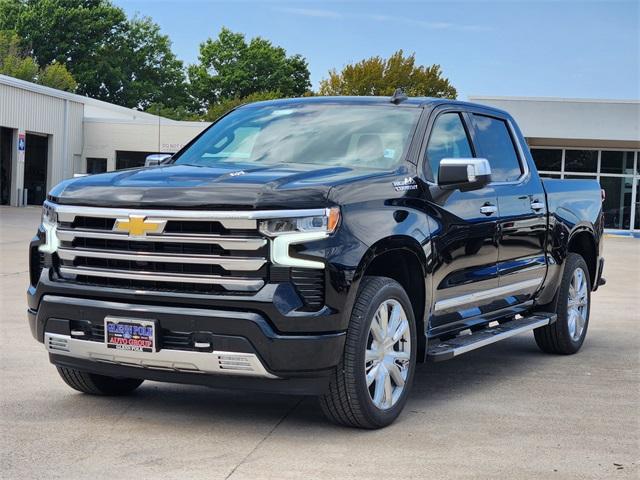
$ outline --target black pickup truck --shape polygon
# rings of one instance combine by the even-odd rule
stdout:
[[[280,100],[244,105],[221,118],[176,154],[153,167],[126,170],[67,180],[52,189],[44,206],[41,226],[30,246],[29,324],[34,338],[43,343],[63,380],[77,391],[112,396],[131,392],[147,380],[316,395],[326,416],[337,423],[364,428],[381,428],[396,419],[408,399],[417,363],[443,360],[530,330],[544,353],[573,354],[583,345],[589,321],[591,292],[604,283],[602,248],[603,223],[601,190],[596,181],[540,179],[520,129],[508,113],[484,106],[442,99],[410,98],[398,94],[391,97],[324,97]]]

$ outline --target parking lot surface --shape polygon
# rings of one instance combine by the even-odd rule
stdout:
[[[592,296],[593,306],[587,339],[580,353],[572,356],[554,356],[541,353],[528,333],[443,363],[419,365],[412,394],[404,412],[395,424],[380,431],[362,431],[337,427],[325,421],[314,398],[256,394],[147,382],[133,396],[118,398],[92,397],[75,392],[61,382],[42,345],[32,338],[27,324],[25,291],[28,281],[27,243],[38,225],[40,209],[0,207],[0,478],[205,478],[209,479],[432,478],[543,478],[547,479],[640,478],[640,240],[606,237],[606,286]]]

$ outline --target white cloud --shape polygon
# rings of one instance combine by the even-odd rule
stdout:
[[[459,24],[454,22],[421,20],[407,17],[381,14],[361,14],[357,13],[351,14],[345,14],[332,10],[303,8],[279,7],[274,9],[284,13],[301,16],[331,19],[340,19],[349,18],[361,21],[366,20],[391,23],[396,23],[418,28],[433,30],[482,31],[488,31],[490,28],[480,25]]]

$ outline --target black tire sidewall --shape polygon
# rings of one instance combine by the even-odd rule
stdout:
[[[355,360],[351,368],[355,381],[355,386],[363,412],[372,424],[379,426],[386,426],[395,420],[403,409],[408,398],[414,378],[417,352],[417,341],[416,324],[411,303],[405,291],[398,283],[391,279],[386,279],[385,284],[371,299],[367,299],[368,305],[365,315],[366,320],[361,323],[361,327],[358,332],[351,332],[358,335],[358,350],[354,355]],[[371,398],[366,384],[365,365],[364,361],[370,326],[378,308],[384,301],[393,299],[399,302],[402,306],[408,319],[411,339],[411,358],[406,383],[401,396],[393,407],[386,410],[380,410],[374,404]]]

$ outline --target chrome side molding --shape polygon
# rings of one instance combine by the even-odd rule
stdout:
[[[450,310],[467,305],[471,305],[477,302],[494,298],[498,298],[532,288],[538,288],[542,283],[545,277],[539,277],[532,279],[523,281],[491,289],[442,300],[435,302],[434,311],[439,312]]]

